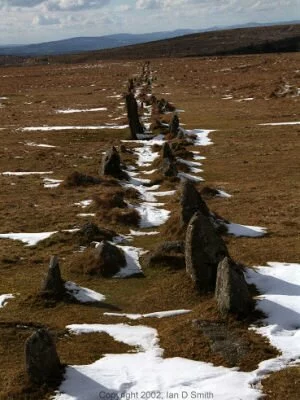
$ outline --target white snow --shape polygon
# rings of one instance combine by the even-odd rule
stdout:
[[[59,186],[63,181],[63,180],[56,179],[44,178],[43,181],[44,183],[44,187],[47,188],[55,188]]]
[[[256,270],[247,269],[246,276],[248,283],[255,284],[262,294],[258,298],[257,308],[264,312],[267,316],[263,321],[264,327],[253,326],[252,329],[268,338],[272,345],[276,346],[282,354],[275,358],[261,362],[256,370],[249,372],[242,372],[234,368],[216,367],[209,363],[193,361],[178,357],[163,359],[156,329],[144,326],[133,326],[126,324],[103,325],[99,324],[70,325],[67,327],[72,333],[79,334],[95,332],[105,332],[110,335],[116,340],[138,348],[139,352],[114,355],[108,354],[93,364],[67,367],[65,378],[54,400],[95,400],[99,398],[99,394],[120,398],[134,392],[140,395],[145,391],[158,391],[166,398],[167,393],[175,393],[177,399],[192,398],[192,393],[210,393],[214,396],[198,398],[257,400],[263,394],[258,390],[261,379],[272,372],[300,363],[300,264],[271,262],[265,267],[257,267]],[[126,316],[132,319],[139,319],[144,314],[125,314],[105,313],[112,316]]]
[[[300,125],[300,122],[298,121],[294,121],[296,122],[282,122],[274,123],[270,123],[258,124],[261,126],[274,126],[289,125]]]
[[[177,176],[181,179],[185,179],[190,180],[196,182],[200,182],[204,180],[203,178],[196,176],[186,173],[182,172],[179,172]]]
[[[226,192],[222,190],[218,190],[217,198],[218,197],[226,198],[230,198],[233,196],[231,195]]]
[[[92,204],[93,200],[87,199],[88,200],[83,200],[79,202],[75,203],[73,204],[82,208],[87,208],[88,206]]]
[[[137,206],[133,206],[139,213],[141,217],[140,224],[140,228],[146,228],[159,226],[165,223],[169,219],[171,212],[168,210],[158,208],[164,205],[164,203],[160,203],[142,202]]]
[[[234,236],[257,237],[265,236],[267,228],[255,226],[247,226],[234,223],[228,223],[230,224],[225,223],[226,226],[228,230],[228,233],[234,235]]]
[[[190,399],[193,393],[211,393],[210,398],[226,400],[232,400],[240,398],[244,400],[250,400],[259,395],[258,390],[248,387],[249,373],[240,372],[236,370],[223,367],[216,367],[211,364],[184,359],[179,357],[162,359],[163,350],[160,348],[156,329],[144,326],[132,326],[125,324],[106,325],[96,324],[84,325],[71,325],[67,327],[72,333],[79,334],[97,332],[105,332],[116,340],[138,348],[141,352],[122,354],[107,354],[99,360],[89,365],[67,367],[64,381],[61,385],[58,392],[54,398],[56,400],[99,400],[99,396],[109,396],[109,398],[124,398],[131,393],[136,393],[137,398],[141,398],[143,392],[161,393],[162,398],[166,399],[168,394],[174,394],[179,399]]]
[[[79,286],[73,282],[69,281],[65,282],[65,287],[69,293],[70,294],[75,297],[78,301],[84,303],[95,302],[99,302],[105,300],[106,297],[103,294],[99,293],[87,288]]]
[[[257,372],[256,380],[272,371],[276,371],[286,367],[286,366],[300,363],[300,264],[292,263],[269,262],[267,266],[260,266],[255,268],[257,270],[247,269],[246,278],[248,283],[255,284],[261,294],[258,298],[257,308],[267,315],[263,322],[265,326],[259,327],[252,327],[256,332],[268,338],[272,345],[276,347],[282,354],[275,359],[267,360],[261,363]]]
[[[88,112],[94,112],[103,111],[107,111],[107,108],[105,107],[99,107],[99,108],[81,109],[73,109],[57,110],[56,113],[67,114],[75,113]]]
[[[21,128],[22,131],[52,131],[71,130],[92,130],[113,129],[117,129],[115,130],[121,129],[119,130],[128,128],[128,127],[127,123],[126,125],[106,125],[86,126],[47,126],[27,127]]]
[[[157,231],[147,231],[149,232],[141,231],[136,231],[131,229],[130,231],[130,235],[135,236],[148,236],[148,235],[150,236],[159,234],[159,232]]]
[[[34,142],[25,142],[25,145],[33,147],[51,148],[55,148],[57,146],[46,144],[38,144]]]
[[[13,298],[16,297],[12,294],[3,294],[1,295],[0,296],[0,308],[2,308],[6,305],[8,300]]]
[[[125,317],[129,319],[135,320],[143,318],[162,318],[169,317],[186,314],[191,312],[191,310],[170,310],[168,311],[163,311],[150,313],[144,314],[135,314],[117,313],[113,313],[105,312],[104,315],[110,316]]]
[[[37,244],[39,242],[48,238],[54,234],[58,232],[56,231],[52,232],[29,233],[14,233],[0,234],[0,238],[7,239],[17,240],[21,241],[27,245],[28,246],[33,246]]]
[[[248,97],[250,98],[242,98],[234,101],[238,102],[249,101],[251,101],[255,99],[252,97]]]
[[[145,250],[139,248],[128,246],[117,245],[117,247],[118,247],[124,251],[126,260],[126,267],[120,269],[118,273],[114,275],[114,278],[124,278],[133,275],[137,274],[142,273],[141,264],[140,266],[139,260],[139,256],[145,253]]]
[[[184,130],[185,134],[190,135],[196,136],[196,138],[194,141],[194,145],[199,146],[207,146],[213,144],[213,143],[209,137],[208,135],[212,132],[216,131],[214,130],[194,129],[192,130]]]
[[[21,176],[36,175],[40,175],[53,174],[53,171],[41,172],[23,172],[25,171],[19,172],[12,172],[6,171],[8,172],[2,172],[2,175],[7,176]]]
[[[96,216],[96,213],[80,213],[78,214],[77,215],[77,216],[82,217],[92,217]]]

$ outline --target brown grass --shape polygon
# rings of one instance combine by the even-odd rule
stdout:
[[[295,120],[299,106],[298,98],[269,98],[283,75],[293,85],[298,84],[299,54],[267,55],[199,59],[155,60],[152,68],[159,70],[154,89],[160,99],[162,92],[170,92],[172,101],[186,112],[179,116],[187,128],[209,128],[218,130],[210,135],[214,145],[200,148],[201,154],[207,158],[203,162],[205,185],[221,188],[234,196],[229,199],[213,198],[208,200],[209,208],[233,222],[249,225],[267,226],[270,235],[259,239],[226,237],[226,243],[232,258],[246,265],[264,265],[269,261],[292,262],[300,258],[299,233],[299,169],[295,168],[299,155],[299,127],[262,127],[259,123]],[[142,323],[156,327],[166,356],[179,356],[221,363],[220,354],[212,354],[207,338],[190,329],[192,319],[219,320],[213,296],[201,297],[194,291],[184,270],[175,271],[165,268],[144,268],[145,278],[119,281],[115,279],[96,279],[71,268],[79,249],[79,242],[70,234],[60,233],[34,247],[26,247],[21,242],[1,239],[0,256],[0,293],[20,293],[1,310],[1,321],[29,326],[45,325],[58,334],[58,348],[63,362],[83,364],[94,360],[105,346],[112,352],[127,351],[120,343],[108,343],[104,337],[98,335],[62,338],[58,333],[64,331],[66,325],[74,323],[114,323],[120,321],[103,315],[104,311],[115,310],[140,313],[183,308],[192,310],[191,314],[162,320],[147,320]],[[9,98],[1,109],[1,129],[0,171],[54,171],[50,177],[63,179],[78,170],[87,175],[97,176],[102,151],[129,136],[128,130],[77,131],[67,132],[24,132],[15,130],[26,126],[57,125],[96,125],[108,122],[120,116],[119,100],[106,97],[115,91],[120,92],[121,83],[137,70],[139,63],[104,62],[90,68],[83,65],[6,68],[0,91]],[[96,217],[79,218],[78,213],[94,211],[92,205],[83,210],[73,204],[100,194],[109,185],[117,190],[115,183],[96,186],[76,186],[45,189],[41,176],[9,177],[0,175],[1,191],[0,214],[1,233],[12,232],[38,232],[77,228],[88,220],[122,233],[128,233],[127,218],[137,224],[137,215],[126,216],[117,214],[128,209],[113,208],[113,216],[106,210],[99,211]],[[107,295],[106,303],[91,305],[58,303],[54,309],[35,306],[27,299],[35,294],[40,285],[51,254],[58,254],[61,261],[62,277]],[[24,382],[21,378],[24,365],[24,342],[33,329],[5,328],[2,324],[0,339],[0,398],[8,398],[7,393],[13,390],[20,392],[18,400],[24,397]],[[246,336],[250,343],[250,352],[239,365],[244,370],[251,370],[262,360],[274,356],[274,349],[260,338],[248,332],[248,323],[228,321],[237,334]],[[162,199],[173,215],[165,226],[159,228],[161,234],[151,237],[137,237],[132,244],[152,251],[164,239],[185,236],[178,229],[178,206],[175,197]],[[265,390],[273,400],[276,391],[286,398],[293,399],[298,390],[297,369],[289,369],[264,382]],[[83,116],[79,114],[69,115],[55,114],[56,109],[79,107],[107,106],[110,111],[101,113],[87,113]],[[30,146],[26,142],[47,143],[57,147],[45,149]],[[162,188],[176,189],[179,183],[163,180]],[[125,198],[138,199],[137,192],[126,191]],[[46,394],[36,392],[28,398],[47,398]],[[242,102],[235,101],[247,97],[254,97],[254,101]],[[126,153],[130,165],[136,159],[132,154]],[[225,94],[232,94],[233,100],[222,100]],[[128,148],[134,148],[135,144],[127,143]],[[188,150],[200,150],[189,145]]]

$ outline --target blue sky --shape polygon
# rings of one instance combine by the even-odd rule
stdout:
[[[116,33],[142,33],[186,28],[197,29],[203,29],[217,25],[231,25],[250,22],[270,22],[294,20],[300,20],[300,0],[126,0],[0,0],[0,45],[22,43],[33,43],[60,39],[78,36],[98,36]]]

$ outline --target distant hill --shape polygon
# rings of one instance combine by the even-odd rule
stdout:
[[[67,39],[35,44],[23,45],[0,45],[0,55],[29,56],[72,54],[89,51],[93,51],[121,47],[138,44],[179,37],[196,33],[205,32],[221,31],[242,28],[271,26],[275,25],[274,23],[268,23],[264,24],[253,22],[245,24],[238,24],[231,26],[216,26],[205,29],[182,29],[171,31],[165,31],[142,34],[130,34],[124,33],[95,37],[78,37]],[[294,25],[299,24],[300,21],[293,21],[289,22],[278,22],[276,25]]]
[[[62,54],[77,53],[85,51],[89,51],[120,47],[130,45],[149,42],[164,39],[176,37],[197,32],[196,30],[188,29],[184,29],[180,30],[149,33],[147,34],[118,34],[96,37],[79,37],[62,40],[48,42],[36,44],[5,46],[0,46],[0,55],[32,56],[47,55],[55,55]]]
[[[199,33],[163,40],[112,49],[107,49],[99,51],[70,55],[48,57],[47,62],[75,63],[109,59],[145,59],[169,57],[185,57],[216,56],[240,54],[249,54],[277,52],[295,52],[300,51],[300,24],[294,25],[285,25],[237,29]],[[34,60],[39,63],[39,58]],[[46,60],[41,58],[41,62]]]
[[[158,40],[146,43],[93,51],[80,52],[72,54],[65,53],[60,55],[38,55],[33,57],[10,55],[0,55],[0,65],[24,65],[50,63],[76,63],[91,62],[99,60],[144,59],[171,57],[188,57],[219,56],[241,54],[248,54],[286,52],[296,52],[300,51],[300,24],[294,24],[290,25],[266,26],[261,27],[241,28],[226,30],[221,30],[199,33],[195,33],[162,40]]]

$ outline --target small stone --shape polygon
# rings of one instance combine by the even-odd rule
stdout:
[[[242,269],[232,260],[228,257],[225,257],[218,265],[216,285],[215,296],[219,310],[222,316],[226,316],[228,313],[232,313],[242,317],[247,316],[251,311],[253,306],[246,281]]]
[[[43,283],[41,292],[42,294],[57,300],[62,298],[63,297],[65,293],[65,289],[64,282],[61,277],[60,269],[59,265],[58,258],[57,256],[52,256],[50,260],[50,262],[47,275]]]
[[[25,361],[26,371],[31,382],[38,385],[49,384],[57,384],[62,376],[62,366],[59,359],[53,339],[48,330],[44,329],[39,329],[28,338],[25,344]]]
[[[125,255],[122,249],[106,241],[102,241],[95,249],[95,253],[94,254],[96,262],[95,267],[93,271],[93,275],[94,274],[100,275],[104,277],[111,277],[120,271],[120,269],[126,267],[126,260]]]

